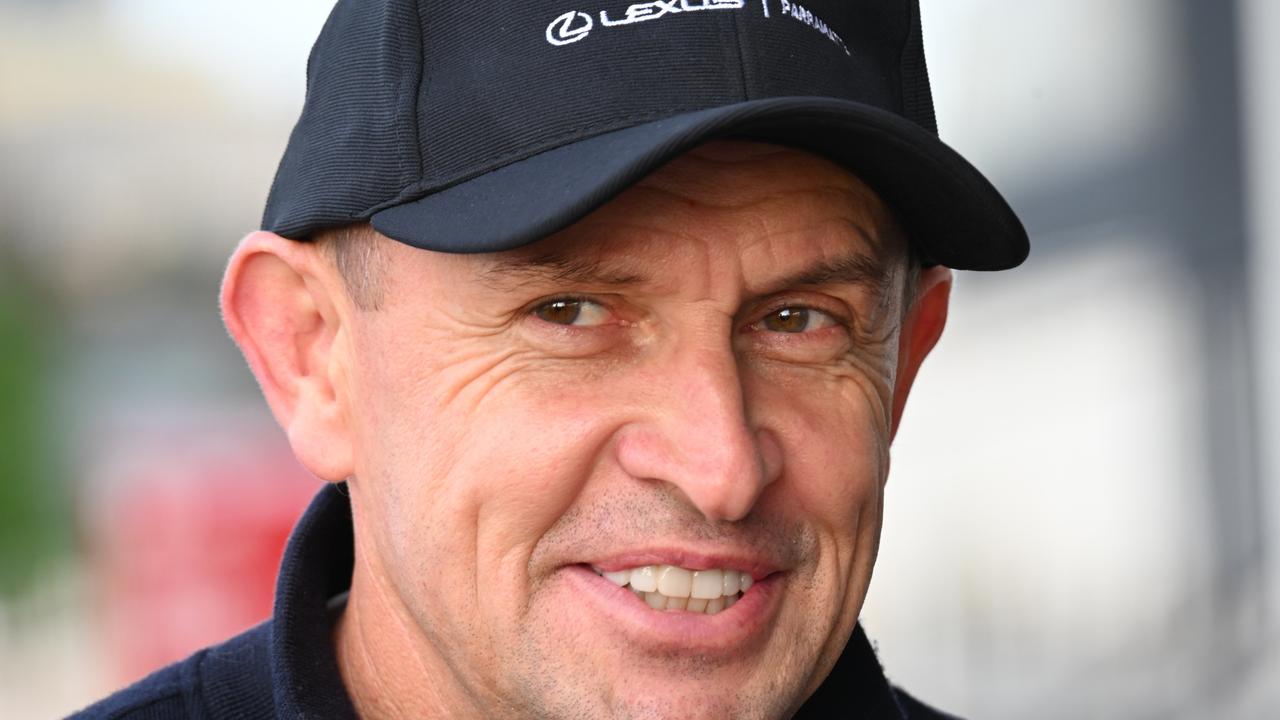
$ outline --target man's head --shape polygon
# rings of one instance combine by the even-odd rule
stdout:
[[[891,439],[917,369],[942,332],[951,274],[939,266],[922,270],[907,298],[910,253],[891,213],[852,173],[802,151],[749,143],[717,142],[681,156],[578,223],[521,250],[469,255],[428,252],[371,235],[334,237],[316,246],[260,232],[245,239],[230,264],[223,295],[224,313],[301,461],[323,479],[350,481],[358,560],[347,617],[344,671],[378,676],[402,710],[440,706],[493,718],[508,713],[573,717],[777,717],[795,709],[829,672],[857,620],[875,559]],[[650,608],[645,599],[599,575],[662,566],[749,574],[755,583],[740,601],[715,614]],[[680,571],[659,588],[680,596]]]
[[[312,53],[306,103],[276,176],[260,232],[246,237],[232,259],[222,293],[224,312],[297,456],[321,479],[349,482],[357,561],[349,599],[336,631],[339,663],[359,709],[370,716],[777,717],[797,709],[830,672],[857,621],[876,555],[890,446],[914,377],[946,323],[951,268],[992,269],[1015,266],[1027,252],[1025,233],[1006,203],[976,169],[937,138],[915,0],[681,0],[637,2],[462,4],[419,0],[339,0]]]

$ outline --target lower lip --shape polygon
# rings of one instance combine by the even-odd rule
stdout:
[[[609,632],[620,632],[636,645],[663,652],[681,651],[705,654],[727,651],[737,651],[766,637],[765,630],[772,625],[779,606],[781,574],[776,573],[755,582],[732,606],[712,615],[678,610],[654,610],[630,589],[616,585],[584,565],[574,565],[563,568],[576,597],[605,618]]]

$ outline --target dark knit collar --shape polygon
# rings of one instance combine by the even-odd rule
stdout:
[[[869,720],[901,720],[907,717],[899,703],[897,694],[886,678],[869,640],[859,622],[836,665],[823,683],[795,715],[795,719],[842,718],[865,718]]]
[[[325,485],[315,497],[293,531],[288,544],[277,581],[270,656],[277,717],[354,720],[357,716],[342,681],[332,643],[332,618],[328,608],[329,599],[349,590],[354,564],[354,544],[350,504],[346,485]]]
[[[283,718],[323,718],[327,720],[344,720],[356,717],[351,700],[344,689],[332,645],[330,600],[350,587],[354,548],[350,504],[345,484],[326,486],[318,493],[292,533],[279,574],[271,634],[270,662],[277,715]],[[833,672],[801,709],[795,718],[864,718],[868,720],[901,720],[906,717],[897,694],[887,681],[863,628],[858,625]]]

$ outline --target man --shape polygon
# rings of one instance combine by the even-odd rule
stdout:
[[[1006,204],[974,168],[936,139],[915,0],[798,3],[754,0],[485,4],[342,0],[323,30],[309,62],[307,102],[279,169],[263,225],[232,254],[221,297],[225,318],[299,459],[328,485],[298,525],[281,571],[273,620],[162,672],[84,712],[86,717],[711,717],[942,717],[888,683],[857,621],[875,562],[891,442],[917,371],[945,325],[952,268],[999,269],[1022,262],[1027,237]]]

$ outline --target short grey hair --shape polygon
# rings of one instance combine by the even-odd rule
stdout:
[[[383,245],[384,239],[367,223],[349,225],[321,231],[313,239],[337,269],[355,306],[362,311],[375,311],[380,309],[386,290],[386,271],[388,260]]]

